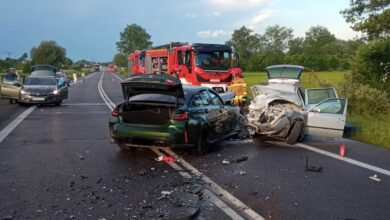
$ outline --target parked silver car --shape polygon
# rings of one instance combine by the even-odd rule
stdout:
[[[266,68],[268,79],[268,85],[256,85],[251,88],[254,98],[249,107],[246,117],[248,121],[246,126],[249,133],[256,139],[271,138],[285,141],[289,144],[294,144],[298,141],[303,139],[305,134],[332,137],[342,137],[346,120],[347,104],[347,99],[339,98],[334,88],[319,88],[303,90],[300,86],[300,76],[304,69],[302,66],[290,65],[275,65]]]

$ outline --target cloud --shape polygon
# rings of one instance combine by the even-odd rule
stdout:
[[[278,0],[211,0],[211,3],[219,7],[231,8],[242,7],[249,7],[258,6],[266,4],[271,4],[277,1]]]
[[[269,11],[265,11],[267,12],[259,12],[256,16],[252,17],[250,21],[248,27],[254,30],[255,30],[258,24],[259,24],[270,17],[271,17],[272,13]]]
[[[196,14],[191,14],[187,13],[185,16],[189,18],[195,18],[199,16]]]
[[[197,35],[201,38],[217,38],[221,36],[225,36],[231,34],[230,32],[224,31],[221,29],[222,30],[209,31],[211,30],[201,31],[197,32]]]
[[[209,15],[212,16],[218,17],[221,16],[221,13],[217,11],[214,12]]]

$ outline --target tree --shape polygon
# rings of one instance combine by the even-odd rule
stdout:
[[[113,59],[113,63],[118,66],[121,67],[127,67],[127,56],[121,53],[117,53],[114,57]]]
[[[288,43],[292,38],[293,40],[293,29],[276,25],[265,28],[266,29],[264,35],[263,34],[266,44],[266,48],[268,51],[277,52],[285,52],[288,47]]]
[[[303,51],[305,58],[304,65],[316,70],[326,70],[330,67],[328,65],[328,61],[331,55],[337,55],[337,43],[336,45],[337,40],[335,36],[326,28],[321,26],[316,26],[310,28],[305,34],[305,38],[303,46]]]
[[[30,52],[30,56],[32,60],[32,64],[49,64],[54,66],[60,69],[66,60],[66,49],[60,46],[54,41],[42,41],[38,47],[33,47]]]
[[[253,33],[253,30],[249,29],[244,26],[243,26],[239,29],[234,31],[230,40],[225,43],[226,44],[233,47],[240,55],[242,68],[245,70],[249,64],[249,60],[253,54],[259,51],[262,46],[261,42],[262,42],[259,35]]]
[[[136,24],[131,24],[133,25],[127,25],[123,32],[120,33],[120,40],[116,43],[117,49],[120,53],[125,54],[129,54],[135,51],[135,50],[139,50],[147,48],[151,46],[152,42],[150,41],[151,35],[148,34],[145,29],[140,26]]]
[[[350,0],[350,8],[341,11],[342,16],[343,15],[347,22],[352,24],[352,28],[353,30],[361,32],[365,34],[368,40],[372,40],[378,38],[384,38],[390,36],[390,0]]]
[[[368,84],[373,87],[387,92],[387,94],[390,94],[390,37],[385,39],[381,39],[374,41],[369,44],[363,46],[358,49],[352,68],[353,78],[363,84]]]

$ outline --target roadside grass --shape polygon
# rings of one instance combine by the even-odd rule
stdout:
[[[351,139],[360,141],[382,147],[390,148],[390,113],[388,113],[383,115],[367,116],[349,114],[346,119],[358,130],[352,134]],[[304,72],[301,78],[301,83],[303,88],[328,87],[334,87],[337,89],[344,78],[346,74],[350,73],[350,71],[326,71],[322,72]],[[249,104],[253,97],[249,87],[258,84],[267,82],[267,77],[265,72],[244,72],[244,78],[247,82],[248,90],[248,100],[247,104]]]
[[[358,140],[367,143],[382,147],[390,148],[390,137],[389,133],[390,129],[390,112],[382,115],[369,116],[371,115],[363,116],[348,115],[347,119],[353,124],[353,126],[357,128],[356,132],[352,134],[351,139]]]

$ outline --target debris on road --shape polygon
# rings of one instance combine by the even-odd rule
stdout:
[[[159,156],[156,160],[156,161],[171,162],[176,162],[176,159],[174,157],[168,156]]]
[[[5,217],[4,215],[2,219],[5,220],[12,220],[13,218],[13,216],[11,215],[5,215]]]
[[[308,155],[306,158],[306,163],[304,169],[305,167],[305,171],[317,172],[321,172],[322,170],[322,166],[313,166],[309,165],[308,159]]]
[[[240,163],[244,161],[248,160],[248,156],[241,156],[241,157],[234,159],[230,160],[226,158],[224,160],[223,158],[222,164],[226,165],[232,163]]]
[[[239,173],[241,175],[246,175],[246,171],[244,171],[240,170]]]
[[[249,157],[247,156],[244,156],[240,157],[230,161],[232,163],[238,163],[248,160]]]
[[[84,160],[84,156],[80,154],[76,153],[75,153],[79,158],[80,160]]]
[[[375,175],[368,177],[371,179],[377,182],[380,182],[382,180],[379,178],[378,177],[375,173]]]

